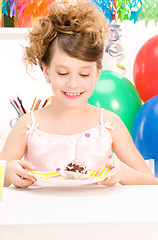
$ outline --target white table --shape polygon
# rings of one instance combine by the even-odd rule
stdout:
[[[113,239],[140,240],[153,240],[158,239],[158,186],[125,186],[117,185],[111,188],[99,186],[87,186],[74,188],[66,187],[30,188],[26,189],[4,188],[1,202],[0,203],[0,240],[40,240],[49,239],[58,240],[62,239],[75,240]]]

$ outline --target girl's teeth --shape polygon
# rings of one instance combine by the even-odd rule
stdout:
[[[66,95],[73,96],[77,96],[81,94],[79,93],[73,93],[75,94],[71,93],[67,93],[66,91]]]

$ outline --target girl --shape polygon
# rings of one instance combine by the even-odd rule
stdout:
[[[34,27],[29,35],[30,45],[26,49],[25,61],[27,65],[39,64],[47,81],[50,82],[55,98],[55,102],[42,109],[32,112],[26,114],[19,119],[10,133],[3,150],[0,155],[0,159],[6,159],[8,162],[6,167],[5,182],[5,186],[12,184],[17,187],[25,188],[33,184],[37,180],[32,176],[28,175],[26,169],[42,171],[51,171],[57,168],[61,168],[67,163],[74,159],[78,160],[85,163],[89,169],[104,167],[116,168],[115,175],[101,182],[102,185],[111,186],[117,183],[126,184],[157,184],[156,180],[140,154],[137,150],[126,127],[118,116],[110,111],[93,106],[88,104],[87,101],[94,91],[95,84],[99,79],[102,67],[102,59],[104,51],[104,43],[108,25],[103,14],[93,2],[79,0],[72,5],[67,2],[51,4],[49,16],[42,18],[39,22],[39,26]],[[111,157],[113,149],[120,160],[116,160]]]

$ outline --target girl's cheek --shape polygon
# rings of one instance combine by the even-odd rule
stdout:
[[[95,87],[95,83],[94,82],[90,82],[88,86],[89,91],[92,95],[93,94]]]
[[[61,84],[60,85],[60,81],[55,78],[52,80],[51,81],[51,87],[53,91],[55,91],[60,88]]]

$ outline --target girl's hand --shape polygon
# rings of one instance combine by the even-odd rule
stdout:
[[[98,185],[113,186],[116,184],[120,182],[121,176],[121,171],[120,160],[118,158],[114,157],[109,159],[108,159],[106,163],[106,167],[109,168],[115,168],[115,171],[113,175],[98,183]]]
[[[35,182],[36,182],[36,178],[32,177],[34,176],[29,175],[25,169],[31,170],[35,170],[35,167],[30,162],[23,160],[15,160],[8,162],[6,165],[5,178],[4,182],[4,186],[8,187],[9,186],[12,184],[16,187],[22,188],[26,188],[31,185]]]

